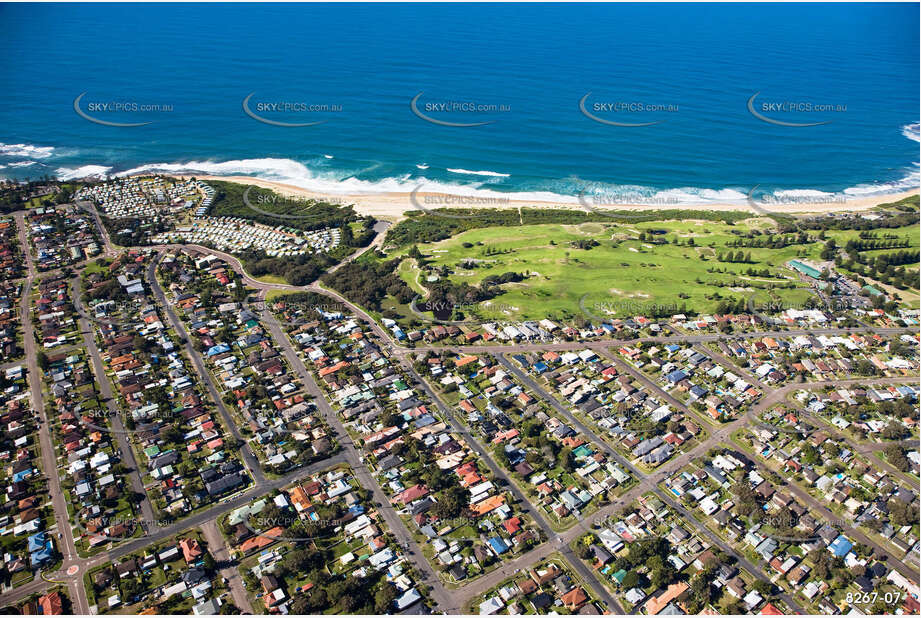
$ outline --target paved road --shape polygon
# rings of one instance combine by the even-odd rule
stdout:
[[[41,453],[41,464],[53,507],[56,531],[61,535],[54,541],[63,558],[62,571],[81,562],[78,557],[68,516],[66,499],[61,488],[56,453],[51,435],[51,430],[42,390],[42,373],[39,367],[34,331],[31,316],[31,292],[37,275],[28,240],[23,213],[16,213],[15,218],[18,227],[19,241],[25,257],[28,277],[23,287],[20,311],[20,315],[32,407],[39,419],[39,442]],[[82,613],[88,612],[88,605],[79,582],[67,581],[68,595],[72,600],[75,610]],[[48,588],[50,584],[39,578],[26,585],[17,588],[2,596],[4,604],[12,596],[40,591]]]
[[[103,399],[108,410],[108,419],[111,429],[110,433],[120,451],[120,459],[129,470],[127,476],[133,491],[143,497],[140,506],[142,519],[140,525],[146,532],[159,526],[143,482],[141,472],[133,449],[129,441],[129,434],[126,430],[121,417],[121,411],[118,399],[114,396],[109,378],[106,373],[102,362],[100,352],[96,344],[95,328],[86,317],[87,311],[82,302],[82,291],[79,279],[73,279],[72,284],[72,296],[75,308],[81,315],[78,321],[85,348],[89,357]],[[106,422],[102,421],[96,426],[105,428]]]
[[[651,477],[638,470],[603,439],[578,419],[566,408],[503,355],[497,355],[498,360],[523,383],[536,394],[544,399],[583,434],[599,445],[603,445],[609,456],[616,460],[636,478],[648,481]],[[728,555],[734,556],[738,563],[760,580],[771,583],[761,570],[757,568],[704,525],[691,513],[665,493],[654,483],[648,483],[649,491],[653,492],[673,510],[690,522],[715,545]],[[790,595],[782,592],[777,595],[791,608],[802,613],[802,609]],[[686,463],[691,460],[685,455],[677,457],[679,461]]]
[[[75,202],[78,207],[88,212],[93,216],[96,226],[103,241],[105,255],[111,257],[115,256],[118,252],[116,248],[112,242],[107,230],[103,224],[99,213],[91,201],[82,200]]]
[[[621,606],[598,581],[590,569],[575,554],[568,543],[562,544],[557,540],[558,535],[547,522],[538,509],[534,508],[532,504],[500,465],[492,458],[491,454],[478,438],[457,420],[456,416],[421,376],[415,371],[410,362],[405,362],[404,367],[419,383],[431,400],[435,402],[441,414],[458,434],[467,436],[469,444],[487,465],[494,476],[503,480],[517,502],[518,507],[531,517],[543,532],[551,545],[555,546],[579,574],[585,583],[591,587],[596,597],[602,600],[608,608],[614,609],[620,615],[626,614]]]
[[[373,494],[375,502],[381,505],[379,511],[393,534],[401,545],[412,549],[408,557],[419,573],[423,575],[423,581],[431,587],[431,596],[442,612],[449,613],[460,613],[462,608],[455,595],[450,593],[441,583],[437,574],[423,555],[421,548],[415,541],[391,505],[390,500],[359,458],[359,452],[336,413],[331,407],[322,391],[278,323],[271,315],[267,308],[263,308],[262,319],[277,346],[281,348],[290,365],[298,375],[329,424],[337,434],[344,456],[364,488],[370,490]]]
[[[328,290],[317,284],[300,287],[259,282],[246,274],[238,260],[230,255],[200,246],[179,245],[175,247],[189,247],[221,257],[235,270],[242,275],[247,284],[264,291],[271,289],[307,290],[326,295],[342,303],[366,321],[376,334],[389,344],[390,351],[400,357],[411,352],[455,350],[471,353],[505,353],[530,351],[594,349],[603,350],[611,346],[630,345],[643,341],[661,342],[678,340],[693,343],[741,338],[755,338],[767,336],[794,336],[798,334],[845,334],[851,332],[872,332],[882,334],[890,334],[916,331],[909,328],[870,328],[782,330],[733,334],[728,336],[720,334],[643,337],[619,341],[604,340],[588,342],[540,343],[513,343],[502,345],[465,346],[461,348],[453,345],[433,345],[410,348],[399,344],[365,312],[334,291]],[[306,386],[313,385],[318,405],[331,420],[331,424],[345,438],[345,453],[291,473],[282,478],[269,481],[257,478],[254,487],[174,524],[161,528],[147,537],[127,543],[106,554],[81,563],[85,569],[140,549],[153,542],[165,539],[186,529],[214,521],[221,515],[275,489],[286,486],[316,471],[344,461],[353,467],[364,485],[372,490],[381,504],[390,504],[367,470],[357,459],[357,451],[320,390],[308,372]],[[691,451],[680,455],[659,468],[654,476],[647,477],[637,476],[642,480],[612,504],[600,509],[594,516],[594,521],[600,521],[643,493],[653,491],[682,514],[687,513],[657,488],[655,481],[680,469],[690,460],[722,442],[743,423],[749,422],[769,406],[782,399],[786,392],[795,388],[815,388],[833,384],[860,383],[884,383],[885,380],[858,379],[850,381],[836,381],[825,383],[794,384],[774,391],[760,401],[743,417],[711,433],[710,437]],[[508,577],[508,570],[522,570],[560,549],[552,543],[546,543],[521,557],[506,564],[503,568],[480,578],[458,591],[445,591],[436,577],[429,576],[429,583],[433,585],[432,596],[443,611],[460,611],[463,599],[470,599],[496,585]],[[78,609],[86,614],[86,602],[83,590],[79,575],[65,580]],[[212,396],[220,406],[220,400],[198,355],[187,344],[187,351],[200,376],[204,376]],[[154,278],[152,286],[177,331],[182,336],[185,332]],[[589,529],[588,522],[584,521],[556,537],[560,545],[566,545]],[[37,580],[15,590],[13,594],[18,600],[30,593],[46,589],[54,584]],[[18,213],[17,220],[20,226],[20,240],[27,253],[30,275],[26,285],[30,289],[35,277],[22,222],[22,213]],[[432,573],[430,568],[410,537],[406,545],[417,549],[412,556],[421,573]],[[54,453],[45,418],[40,436],[44,462],[46,453]],[[67,513],[60,493],[56,499],[53,482],[51,490],[59,530],[61,526],[59,513]],[[387,521],[397,538],[409,535],[399,518],[391,511],[396,522]],[[66,533],[64,537],[65,552],[70,551],[74,556],[73,541],[65,516]],[[688,512],[687,517],[718,545],[720,541]],[[107,254],[114,254],[115,250],[97,217],[97,221],[105,242]],[[611,455],[636,474],[632,466],[611,449]],[[27,349],[26,363],[30,366],[30,385],[35,372]],[[538,388],[534,390],[552,404],[557,401]],[[250,471],[256,470],[261,476],[261,469],[253,456],[249,463],[256,463]],[[44,405],[40,402],[36,407],[40,417],[44,418]],[[764,577],[760,569],[752,567],[751,572],[760,578]],[[584,425],[568,415],[563,415],[576,426]],[[611,448],[606,442],[595,436],[596,443]],[[28,322],[28,310],[24,308],[23,323]],[[31,360],[35,359],[33,338],[29,337],[33,342]],[[33,387],[33,395],[42,391]],[[56,468],[56,462],[51,461],[50,468]],[[231,429],[237,429],[233,423],[228,422]],[[593,577],[585,580],[597,584]],[[576,568],[580,561],[572,560]],[[388,509],[383,509],[385,520]],[[5,602],[12,596],[4,595]],[[593,431],[585,434],[593,437]],[[288,341],[284,335],[281,341]],[[48,469],[48,461],[43,466]],[[353,254],[352,259],[361,253]]]
[[[344,455],[339,454],[296,470],[281,477],[268,480],[264,483],[244,491],[227,497],[215,504],[169,525],[163,526],[144,537],[125,542],[111,550],[88,559],[80,559],[73,561],[82,568],[79,573],[72,577],[65,575],[67,564],[58,572],[52,574],[52,579],[60,580],[75,588],[78,595],[72,598],[81,598],[86,606],[82,580],[83,574],[96,567],[119,559],[193,528],[199,528],[231,511],[317,473],[347,462]],[[53,587],[53,583],[37,580],[31,584],[18,587],[11,593],[2,597],[2,603],[10,603],[18,601],[34,593]],[[87,608],[83,613],[89,613]]]
[[[615,354],[611,353],[607,347],[596,351],[623,372],[629,373],[635,380],[641,383],[645,390],[655,395],[657,399],[666,403],[683,414],[689,419],[696,418],[703,427],[711,429],[714,425],[714,421],[696,412],[655,383],[651,378]]]
[[[224,537],[218,529],[216,519],[212,519],[203,524],[201,528],[204,538],[207,543],[209,552],[215,560],[219,568],[219,574],[227,580],[235,606],[242,612],[250,615],[255,613],[246,590],[236,561],[232,560]]]
[[[159,260],[159,256],[148,266],[146,274],[148,283],[157,300],[162,307],[179,338],[185,342],[185,350],[193,365],[201,383],[204,384],[211,398],[217,407],[232,436],[241,444],[240,451],[244,464],[258,487],[266,478],[259,462],[246,439],[241,433],[235,421],[222,400],[210,372],[205,365],[200,354],[194,349],[192,341],[183,324],[174,311],[156,277],[156,266]]]

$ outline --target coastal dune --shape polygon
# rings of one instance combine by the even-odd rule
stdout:
[[[494,198],[480,198],[422,191],[412,194],[408,192],[341,194],[320,193],[289,184],[246,176],[187,175],[170,174],[175,178],[195,177],[201,180],[215,180],[250,185],[273,190],[280,195],[302,199],[329,200],[353,205],[356,211],[363,214],[394,221],[405,218],[407,211],[419,210],[419,205],[426,209],[450,208],[560,208],[588,210],[578,201],[549,201]],[[759,202],[761,210],[783,214],[794,214],[865,211],[881,204],[894,202],[919,193],[918,188],[908,191],[850,198],[845,201],[836,198],[784,202],[767,205]],[[726,201],[655,204],[601,203],[585,200],[592,209],[601,211],[610,210],[625,210],[632,211],[677,209],[707,211],[742,211],[752,209],[745,200],[736,202]]]

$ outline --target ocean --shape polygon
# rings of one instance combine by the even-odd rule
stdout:
[[[309,4],[39,4],[1,4],[0,77],[8,104],[0,106],[0,176],[18,179],[48,175],[64,179],[150,170],[257,176],[331,194],[421,189],[574,202],[581,191],[616,199],[662,203],[742,200],[753,187],[793,199],[829,194],[856,196],[905,190],[919,185],[919,10],[916,4],[502,4]]]

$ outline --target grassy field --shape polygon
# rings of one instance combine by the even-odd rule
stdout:
[[[277,275],[267,274],[255,278],[256,280],[264,283],[275,284],[285,284],[288,282],[282,277]]]
[[[711,313],[722,300],[754,297],[758,301],[777,300],[799,307],[812,293],[785,263],[796,258],[818,261],[824,243],[816,242],[777,249],[726,247],[729,242],[741,238],[739,234],[754,228],[769,236],[775,223],[767,218],[752,218],[733,225],[710,221],[660,221],[636,223],[588,223],[577,225],[552,224],[506,228],[495,227],[470,230],[448,239],[418,246],[431,268],[448,267],[450,281],[478,285],[485,277],[513,271],[530,274],[524,282],[503,284],[503,294],[476,307],[476,314],[483,319],[564,319],[584,313],[583,308],[600,317],[613,315],[626,316],[652,313],[655,306]],[[420,292],[429,272],[422,272],[414,259],[405,259],[397,272],[415,292]],[[718,262],[716,254],[740,250],[751,256],[751,263]],[[917,246],[919,225],[882,231],[912,238],[912,246]],[[859,234],[855,231],[828,231],[826,237],[835,239],[840,247]],[[668,244],[653,244],[638,237],[653,230],[666,232],[651,237]],[[583,249],[572,244],[596,241],[598,246]],[[767,276],[745,274],[749,269],[769,271]],[[476,260],[476,268],[463,268],[463,261]],[[405,255],[407,248],[390,255]],[[793,289],[777,289],[792,284]]]
[[[502,285],[505,292],[490,305],[479,307],[482,318],[565,318],[581,313],[580,302],[592,312],[634,315],[647,312],[652,305],[672,304],[704,311],[717,305],[720,298],[753,294],[758,286],[784,282],[780,278],[746,282],[742,273],[750,267],[763,268],[768,264],[733,264],[716,262],[716,252],[734,237],[729,230],[740,227],[711,222],[652,222],[632,224],[592,223],[577,225],[542,225],[517,228],[487,228],[468,231],[453,238],[419,247],[431,265],[451,268],[451,281],[478,284],[486,277],[512,271],[529,273],[526,281]],[[803,247],[789,247],[786,251],[751,250],[753,260],[768,259],[778,266],[790,259],[819,253]],[[654,245],[638,239],[639,234],[650,229],[667,229],[668,245]],[[404,262],[399,273],[416,290],[418,267]],[[577,248],[570,243],[593,240],[600,244],[589,249]],[[477,268],[465,269],[458,265],[466,259],[477,260]],[[729,283],[739,281],[741,285],[731,288],[707,284],[711,282]],[[789,270],[773,267],[775,273],[794,279]],[[768,220],[753,220],[751,225],[769,227]],[[692,238],[695,246],[686,245]],[[672,244],[676,238],[681,246]]]

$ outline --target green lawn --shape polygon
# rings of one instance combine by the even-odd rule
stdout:
[[[715,253],[724,251],[724,243],[737,237],[729,232],[742,227],[707,221],[672,221],[630,224],[594,223],[578,225],[539,225],[516,228],[487,228],[472,230],[446,240],[419,247],[431,265],[452,268],[451,281],[477,285],[486,277],[511,271],[529,273],[527,280],[503,285],[504,294],[477,309],[483,319],[555,317],[561,319],[581,313],[580,300],[591,313],[635,315],[655,304],[672,304],[705,311],[718,305],[719,297],[747,296],[772,283],[783,283],[782,279],[749,280],[743,272],[749,268],[770,268],[772,274],[792,277],[792,272],[781,267],[789,259],[818,255],[820,245],[792,246],[782,250],[750,249],[755,264],[717,263]],[[655,245],[637,239],[639,233],[651,229],[666,229],[669,244]],[[399,270],[401,277],[417,292],[419,272],[415,265],[404,263]],[[594,241],[600,244],[590,249],[580,249],[570,244],[578,241]],[[478,268],[466,269],[458,265],[465,259],[477,260]],[[764,219],[751,220],[754,227],[766,225]],[[733,288],[715,285],[721,283],[738,282]],[[687,293],[687,298],[679,298],[679,292]],[[696,246],[686,246],[692,238]],[[682,245],[672,244],[677,239]]]
[[[468,310],[465,319],[564,319],[585,314],[582,308],[599,317],[650,314],[655,306],[704,312],[713,312],[721,299],[754,297],[760,301],[774,300],[798,307],[811,293],[785,264],[794,258],[817,260],[824,245],[821,241],[775,249],[726,246],[728,242],[742,238],[738,233],[756,229],[769,236],[774,222],[764,218],[752,218],[733,225],[711,221],[656,221],[637,223],[588,223],[577,225],[550,224],[506,228],[498,227],[474,229],[445,240],[418,246],[431,267],[449,267],[451,282],[478,285],[485,277],[513,271],[530,275],[523,282],[502,284],[503,294]],[[415,260],[405,259],[397,272],[415,292],[421,293],[427,273],[420,270]],[[913,238],[912,245],[917,246],[919,225],[875,231]],[[751,256],[752,263],[717,262],[717,254],[740,251]],[[834,238],[840,246],[859,235],[858,231],[826,231],[826,238]],[[655,244],[637,239],[640,233],[652,230],[665,230],[654,238],[667,240],[667,244]],[[600,244],[590,249],[578,248],[571,243],[591,240]],[[769,270],[769,277],[746,275],[747,270]],[[466,259],[477,262],[475,269],[460,266]],[[406,255],[406,247],[387,257]],[[792,283],[795,289],[776,289]]]
[[[258,277],[254,278],[259,281],[264,283],[275,284],[286,284],[288,283],[283,277],[275,275],[265,275]]]

